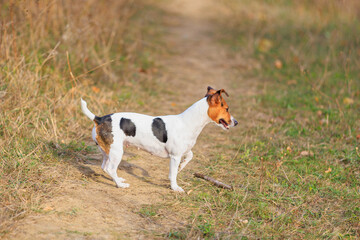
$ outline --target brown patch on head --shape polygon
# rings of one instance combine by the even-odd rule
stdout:
[[[112,126],[112,122],[111,115],[107,115],[102,117],[101,118],[97,117],[94,119],[96,131],[96,140],[98,144],[101,148],[106,154],[109,154],[110,150],[110,146],[113,142]]]
[[[228,95],[224,89],[221,89],[217,91],[209,87],[208,88],[207,101],[209,105],[208,114],[211,119],[218,124],[222,124],[226,129],[231,122],[231,116],[228,110],[229,108],[226,102],[223,98],[221,94],[224,93],[228,96]]]

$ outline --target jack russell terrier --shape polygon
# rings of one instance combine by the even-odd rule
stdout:
[[[155,117],[131,112],[124,112],[111,114],[99,117],[90,112],[85,101],[81,99],[81,107],[84,114],[94,122],[94,127],[92,131],[92,137],[103,155],[102,169],[112,177],[118,187],[125,188],[129,187],[129,183],[124,183],[125,179],[118,177],[117,170],[123,155],[123,144],[129,144],[143,149],[154,155],[165,158],[170,158],[170,163],[169,176],[171,187],[174,191],[181,192],[185,191],[177,185],[177,174],[189,163],[193,156],[191,149],[195,145],[197,138],[207,123],[213,122],[225,130],[237,125],[239,123],[229,114],[229,108],[222,96],[222,92],[229,96],[224,89],[215,90],[209,86],[205,97],[196,102],[185,111],[178,115],[159,116]],[[180,165],[180,161],[184,155],[184,160]]]

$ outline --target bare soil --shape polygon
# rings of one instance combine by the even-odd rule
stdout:
[[[171,191],[167,177],[169,160],[156,157],[137,149],[129,147],[124,157],[118,172],[119,176],[124,177],[131,187],[126,189],[118,189],[113,182],[101,169],[101,154],[89,156],[90,160],[82,164],[69,168],[69,173],[78,177],[64,181],[53,198],[45,200],[39,211],[19,221],[14,228],[5,238],[12,239],[120,239],[133,238],[138,239],[163,238],[165,233],[172,229],[187,223],[186,210],[176,206],[177,193]],[[171,52],[164,56],[158,56],[157,61],[162,67],[165,76],[160,80],[175,94],[165,96],[158,109],[154,109],[153,115],[179,113],[205,95],[208,85],[218,88],[223,88],[231,94],[251,94],[254,85],[241,79],[234,79],[231,68],[243,60],[228,56],[225,48],[218,44],[214,38],[216,31],[211,21],[220,14],[226,14],[215,1],[202,0],[204,1],[179,0],[166,2],[162,1],[160,7],[171,14],[166,20],[165,31],[166,48]],[[189,190],[186,179],[192,176],[192,168],[197,165],[203,163],[207,153],[215,144],[207,141],[206,135],[219,135],[218,140],[226,140],[226,133],[220,133],[220,129],[213,125],[205,128],[194,149],[194,159],[179,176],[179,185],[184,187],[185,191]],[[168,210],[161,210],[161,218],[156,223],[140,212],[143,206],[169,204]],[[91,132],[89,122],[89,140]],[[231,107],[231,97],[228,103]],[[240,89],[247,89],[243,93]]]

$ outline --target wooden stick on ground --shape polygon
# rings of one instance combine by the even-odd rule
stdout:
[[[218,187],[232,190],[234,188],[230,185],[228,185],[221,182],[215,179],[205,175],[198,173],[194,173],[194,176],[209,181],[214,184],[214,185]]]

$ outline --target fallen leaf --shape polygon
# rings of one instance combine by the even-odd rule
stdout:
[[[287,150],[290,154],[292,151],[291,147],[289,146],[288,145]]]
[[[346,98],[343,99],[343,103],[346,105],[352,105],[354,102],[355,101],[351,98],[346,97]]]
[[[171,104],[172,107],[175,107],[177,104],[173,102]]]
[[[276,60],[275,60],[274,64],[277,69],[281,69],[283,67],[282,62],[278,59]]]
[[[319,109],[316,113],[319,118],[322,114],[322,111],[320,110]]]
[[[97,87],[94,86],[91,88],[94,93],[99,93],[100,91],[101,90]]]
[[[143,68],[140,68],[138,71],[141,73],[147,73],[147,70]]]
[[[315,154],[311,151],[303,151],[299,154],[302,156],[312,156]]]
[[[356,137],[357,140],[360,140],[360,135],[359,133]]]
[[[296,85],[297,83],[297,81],[295,80],[289,80],[288,82],[287,80],[287,85]]]
[[[266,53],[267,52],[272,48],[273,44],[269,39],[262,39],[259,41],[258,48],[260,52],[262,52]]]
[[[314,97],[314,100],[318,103],[319,102],[319,98],[318,97]]]
[[[333,170],[329,167],[328,170],[325,171],[325,173],[329,173]]]

